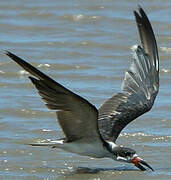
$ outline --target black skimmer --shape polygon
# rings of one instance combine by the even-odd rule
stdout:
[[[117,161],[129,163],[132,163],[142,171],[146,170],[145,166],[153,171],[153,168],[137,155],[135,150],[115,144],[115,142],[123,128],[132,121],[152,108],[155,99],[159,89],[159,61],[157,45],[155,37],[150,23],[146,14],[143,9],[139,6],[139,12],[134,11],[136,21],[140,36],[142,46],[135,46],[132,63],[130,67],[130,70],[126,71],[122,86],[123,92],[115,95],[109,99],[98,109],[85,99],[69,90],[25,61],[10,52],[6,51],[6,55],[8,56],[33,76],[28,77],[37,89],[39,94],[42,98],[48,108],[56,111],[58,121],[64,133],[65,138],[45,143],[35,143],[30,145],[37,146],[50,146],[54,148],[60,148],[66,151],[85,156],[90,156],[96,158],[111,158]]]

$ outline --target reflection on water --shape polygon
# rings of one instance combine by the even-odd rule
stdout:
[[[0,1],[0,23],[1,27],[0,34],[0,46],[1,52],[0,57],[0,165],[0,179],[52,179],[56,178],[81,179],[110,179],[114,177],[118,179],[137,179],[137,174],[139,179],[170,179],[171,175],[171,169],[170,164],[171,158],[170,154],[171,144],[171,107],[170,103],[171,91],[171,80],[170,75],[171,69],[170,54],[171,43],[170,36],[171,32],[170,11],[170,1],[141,1],[115,1],[111,0],[105,1],[52,1],[24,1],[19,0],[15,1]],[[130,48],[134,45],[138,43],[138,37],[132,10],[137,8],[137,4],[142,4],[152,22],[159,46],[159,51],[161,59],[160,64],[160,91],[152,111],[148,113],[129,125],[121,135],[118,141],[119,144],[124,144],[137,150],[138,154],[149,162],[154,168],[156,172],[140,172],[134,166],[126,164],[121,164],[109,159],[94,159],[87,157],[83,157],[65,152],[61,150],[41,147],[31,147],[26,144],[39,140],[56,139],[62,136],[61,130],[57,122],[55,113],[46,109],[36,91],[27,78],[28,74],[6,57],[2,51],[9,50],[24,58],[59,82],[87,99],[98,107],[108,98],[120,90],[121,82],[124,76],[124,72],[130,66],[131,52]]]

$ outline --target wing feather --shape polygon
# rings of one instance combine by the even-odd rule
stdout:
[[[75,140],[83,138],[89,139],[91,141],[101,141],[101,137],[99,132],[97,119],[98,117],[98,112],[96,108],[90,103],[85,99],[72,92],[46,75],[25,61],[13,54],[9,52],[5,53],[13,60],[31,74],[37,78],[29,77],[30,79],[37,89],[39,94],[42,98],[48,108],[56,111],[59,123],[63,131],[66,136],[66,140],[69,142]]]
[[[123,93],[119,93],[115,95],[106,101],[99,109],[99,126],[102,137],[106,140],[111,140],[115,142],[123,128],[132,121],[141,115],[145,113],[151,109],[159,89],[159,62],[157,45],[155,37],[150,23],[145,13],[141,7],[138,12],[134,12],[135,17],[140,36],[142,47],[138,46],[135,50],[132,63],[130,67],[130,70],[126,71],[124,81],[123,79],[122,87]]]

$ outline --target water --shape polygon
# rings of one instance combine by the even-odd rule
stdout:
[[[170,0],[142,1],[135,0],[131,1],[122,0],[118,1],[111,0],[61,1],[52,0],[50,1],[41,0],[33,1],[34,0],[26,1],[17,0],[15,1],[0,1],[0,47],[1,51],[0,56],[0,179],[103,179],[115,179],[119,180],[132,179],[156,179],[164,179],[166,180],[171,178],[171,158],[170,154],[171,150],[171,70],[171,40],[170,36],[171,32],[170,10],[171,4]],[[148,113],[129,125],[122,133],[118,140],[118,144],[124,144],[137,150],[137,153],[146,160],[155,170],[155,172],[142,172],[138,171],[130,164],[124,164],[113,161],[109,159],[94,159],[87,157],[83,157],[60,150],[40,147],[32,147],[25,144],[39,140],[56,139],[62,135],[60,127],[56,122],[56,117],[54,112],[48,110],[41,101],[35,89],[27,78],[27,74],[4,54],[4,50],[9,50],[24,58],[65,86],[87,99],[98,107],[108,98],[115,93],[120,91],[120,87],[125,71],[130,66],[131,52],[130,47],[138,42],[138,38],[137,31],[132,11],[137,8],[137,4],[141,4],[146,11],[152,23],[156,35],[159,48],[160,60],[160,91],[154,105],[153,109]]]

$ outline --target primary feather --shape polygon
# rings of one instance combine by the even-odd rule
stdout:
[[[139,30],[142,47],[138,46],[135,48],[132,63],[130,67],[130,70],[126,71],[124,81],[123,79],[122,88],[123,92],[115,95],[106,101],[99,109],[99,116],[98,121],[100,132],[102,136],[105,140],[109,140],[115,142],[123,128],[128,124],[138,117],[151,109],[159,89],[159,64],[158,51],[156,42],[154,34],[150,23],[144,11],[140,8],[139,10],[140,14],[134,12],[138,29]]]

